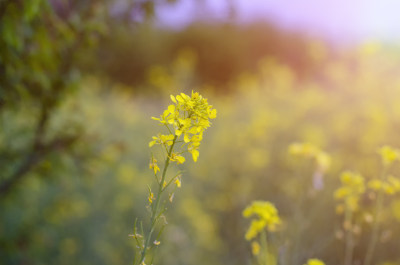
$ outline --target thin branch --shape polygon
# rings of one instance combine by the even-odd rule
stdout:
[[[49,153],[62,150],[72,145],[78,139],[77,135],[72,137],[66,137],[55,139],[49,143],[45,145],[40,144],[31,150],[28,155],[24,158],[22,162],[19,166],[11,175],[11,176],[4,181],[0,185],[0,199],[4,198],[15,186],[19,182],[28,175],[27,173],[40,163]]]

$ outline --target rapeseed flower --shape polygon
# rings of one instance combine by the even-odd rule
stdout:
[[[186,149],[191,154],[194,161],[197,161],[199,154],[198,148],[199,148],[204,132],[211,124],[210,120],[216,118],[217,112],[210,104],[209,106],[207,99],[202,97],[199,93],[192,92],[191,97],[183,93],[176,96],[171,95],[170,97],[173,103],[167,108],[159,118],[152,117],[152,119],[159,121],[161,125],[165,125],[172,134],[166,135],[153,136],[153,140],[149,144],[150,148],[154,145],[159,144],[166,146],[170,146],[183,135],[183,143],[182,147],[186,145]],[[174,157],[176,158],[170,157],[171,161],[175,161],[182,164],[185,160],[178,156]]]
[[[252,254],[255,256],[259,255],[260,251],[260,247],[261,248],[259,243],[255,241],[253,241],[251,245],[252,250]]]
[[[399,150],[386,145],[377,150],[379,151],[378,152],[381,156],[383,164],[386,166],[388,166],[397,160],[400,160],[400,152]]]
[[[346,207],[354,212],[358,207],[358,203],[360,196],[364,193],[365,189],[365,184],[364,177],[357,173],[346,171],[341,174],[341,180],[342,186],[337,189],[334,193],[334,198],[337,200],[343,200]]]
[[[392,176],[388,176],[387,179],[383,180],[375,179],[369,181],[367,185],[371,189],[375,191],[383,190],[386,194],[393,195],[399,192],[400,192],[400,180]]]
[[[326,264],[322,261],[318,259],[309,259],[306,264],[303,265],[324,265]]]
[[[152,204],[152,203],[154,199],[154,193],[152,192],[150,192],[148,198],[149,203]]]
[[[324,172],[329,168],[331,163],[331,159],[329,155],[325,152],[321,150],[321,149],[310,143],[293,143],[289,146],[288,150],[289,154],[297,156],[302,156],[314,159],[318,167],[318,171],[323,172]]]
[[[157,164],[157,160],[152,156],[148,167],[153,170],[158,184],[156,193],[153,193],[150,186],[148,186],[148,200],[151,207],[149,207],[151,212],[150,221],[150,226],[145,234],[143,231],[143,241],[136,240],[137,247],[140,249],[140,257],[135,260],[134,264],[145,264],[147,251],[151,249],[151,241],[155,247],[160,245],[160,241],[156,240],[152,241],[153,233],[158,225],[159,220],[163,218],[162,214],[164,210],[163,194],[171,183],[174,182],[178,189],[181,187],[181,174],[171,178],[167,176],[167,170],[172,161],[182,165],[186,159],[182,154],[186,152],[191,153],[193,159],[196,163],[199,155],[198,149],[203,138],[203,133],[211,124],[210,120],[216,118],[217,112],[212,106],[208,104],[207,100],[197,93],[192,92],[191,97],[183,93],[175,97],[171,95],[171,99],[174,104],[169,105],[159,118],[151,118],[158,121],[169,130],[167,134],[158,134],[152,137],[152,139],[149,143],[150,148],[156,145],[160,145],[166,156],[161,176],[156,176],[160,169]],[[168,196],[170,203],[173,199],[174,193],[170,193]],[[137,227],[135,223],[134,231],[136,236]],[[161,228],[159,235],[163,232]],[[182,144],[179,148],[177,144]]]
[[[157,161],[153,156],[150,161],[149,168],[154,170],[154,174],[157,174],[158,171],[160,171],[160,169],[157,164]]]
[[[249,228],[245,234],[245,238],[249,241],[257,236],[263,229],[267,229],[267,230],[272,232],[276,230],[277,226],[281,224],[281,220],[279,216],[276,207],[272,203],[265,201],[253,201],[251,205],[245,208],[243,212],[243,217],[248,218],[254,215],[258,218],[252,221]]]
[[[180,178],[176,178],[176,180],[174,182],[179,189],[181,186],[181,182]]]
[[[319,151],[319,149],[315,146],[310,143],[292,143],[289,147],[289,153],[292,155],[300,155],[308,157],[315,157]]]

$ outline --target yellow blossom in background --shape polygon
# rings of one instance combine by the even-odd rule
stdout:
[[[399,160],[400,160],[400,152],[399,150],[386,145],[385,145],[378,150],[379,155],[380,153],[384,165],[387,166],[393,163],[394,161]]]
[[[318,148],[310,143],[292,143],[289,147],[289,153],[292,155],[299,155],[311,157],[315,157],[319,150]]]
[[[326,264],[322,261],[318,259],[309,259],[306,264],[303,265],[324,265]]]
[[[392,176],[388,176],[387,179],[383,180],[374,179],[369,181],[367,185],[368,187],[369,188],[375,191],[383,190],[386,194],[392,195],[398,193],[400,190],[400,180]]]
[[[331,161],[331,160],[330,156],[326,153],[322,151],[319,151],[315,158],[318,166],[321,171],[325,171],[326,170],[330,167]]]
[[[331,162],[331,159],[329,155],[325,152],[321,150],[321,149],[310,143],[293,143],[289,146],[288,150],[289,154],[297,156],[302,156],[311,158],[315,160],[316,164],[317,164],[318,170],[323,172],[327,170],[330,166]]]
[[[368,185],[367,183],[368,188],[372,189],[373,190],[377,191],[381,189],[383,185],[383,182],[381,180],[377,179],[375,179],[368,181]]]
[[[400,181],[399,179],[394,177],[395,176],[389,176],[387,179],[387,184],[391,189],[394,192],[391,194],[398,193],[400,190]]]
[[[252,254],[256,256],[259,255],[260,251],[260,246],[258,242],[254,241],[253,241],[251,245],[252,250]]]
[[[358,203],[360,196],[364,193],[365,189],[365,184],[364,177],[357,173],[347,171],[342,173],[340,177],[342,186],[337,189],[334,193],[334,198],[337,200],[342,200],[347,208],[354,211],[358,208]]]
[[[278,217],[278,212],[276,208],[272,203],[265,201],[253,201],[251,205],[245,208],[242,215],[246,218],[249,218],[255,215],[257,219],[252,220],[250,226],[245,235],[246,240],[250,240],[257,236],[262,230],[266,228],[267,230],[272,232],[275,231],[278,225],[281,224],[281,220],[279,216]]]

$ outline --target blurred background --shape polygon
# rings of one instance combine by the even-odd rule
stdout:
[[[251,264],[251,250],[243,235],[250,223],[242,218],[242,210],[253,200],[270,200],[278,209],[284,224],[270,239],[284,265],[303,264],[308,258],[317,257],[329,264],[341,264],[344,248],[342,216],[336,214],[333,192],[339,185],[339,174],[345,170],[356,170],[368,178],[375,178],[382,169],[376,149],[385,144],[400,147],[400,24],[398,20],[399,1],[377,1],[259,0],[109,0],[105,1],[41,0],[0,0],[0,264],[128,264],[133,262],[134,242],[128,235],[132,233],[135,218],[146,219],[147,185],[154,181],[148,166],[151,152],[147,144],[161,129],[150,117],[159,115],[168,104],[170,94],[198,91],[218,110],[218,117],[206,132],[197,164],[188,160],[180,169],[184,171],[182,185],[166,215],[168,222],[156,264]],[[374,264],[400,264],[400,197],[386,200]],[[310,142],[331,155],[332,164],[323,177],[323,189],[311,185],[315,167],[312,161],[293,158],[288,153],[288,146],[294,142]],[[362,199],[362,209],[356,217],[360,224],[356,233],[355,264],[360,264],[366,250],[371,228],[362,218],[371,211],[372,201],[367,197]],[[394,166],[392,172],[395,176],[399,168]]]

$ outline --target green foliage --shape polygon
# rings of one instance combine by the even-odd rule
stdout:
[[[243,72],[253,72],[257,70],[262,59],[267,56],[284,63],[292,68],[299,79],[303,80],[318,73],[318,62],[313,60],[322,46],[330,57],[335,54],[334,50],[321,42],[314,43],[317,49],[316,53],[310,53],[309,39],[297,33],[280,31],[276,26],[265,23],[257,23],[250,25],[235,26],[228,24],[206,24],[196,23],[180,31],[177,31],[150,27],[146,24],[132,28],[112,28],[113,34],[108,36],[101,44],[99,58],[91,63],[97,65],[96,61],[100,59],[104,62],[100,67],[102,72],[115,82],[120,82],[134,87],[130,89],[141,90],[147,87],[138,86],[146,79],[146,70],[155,65],[168,66],[182,49],[189,49],[195,53],[197,62],[193,73],[195,77],[194,82],[198,85],[204,83],[215,86],[215,90],[222,91],[230,90],[230,82]]]
[[[242,217],[242,211],[252,200],[271,201],[279,211],[280,225],[276,232],[268,234],[268,243],[278,264],[321,264],[318,260],[308,258],[317,257],[329,264],[340,264],[347,235],[354,235],[353,262],[361,263],[371,241],[374,251],[371,263],[394,264],[400,260],[395,239],[400,237],[400,201],[398,192],[398,149],[380,148],[383,163],[393,164],[383,178],[376,182],[380,166],[375,149],[385,144],[398,147],[400,80],[397,72],[398,50],[381,50],[373,45],[332,57],[329,47],[271,29],[265,33],[262,27],[234,28],[229,25],[214,27],[194,26],[180,33],[172,34],[143,27],[128,35],[137,24],[130,22],[128,27],[118,27],[126,17],[109,15],[113,1],[4,1],[0,1],[0,50],[0,257],[5,264],[126,264],[132,262],[135,245],[131,237],[135,216],[146,216],[147,186],[153,178],[148,169],[150,136],[160,128],[147,118],[159,114],[169,94],[198,85],[200,92],[213,100],[219,116],[208,132],[199,151],[201,155],[196,166],[189,163],[181,164],[185,177],[175,184],[185,187],[174,197],[174,206],[169,209],[168,225],[159,241],[163,243],[154,264],[250,264],[251,247],[243,238],[248,224]],[[367,193],[358,194],[350,224],[335,211],[334,191],[340,187],[340,173],[344,170],[357,170],[365,179]],[[310,144],[292,146],[291,154],[301,155],[304,159],[288,155],[287,146],[298,141]],[[222,89],[207,84],[223,84],[230,92],[216,93]],[[180,163],[187,154],[178,154],[173,158]],[[378,214],[381,218],[377,229],[373,224]],[[162,120],[169,123],[168,115],[174,112],[172,108]],[[105,72],[112,78],[104,78],[96,74]],[[188,142],[195,136],[186,130]],[[114,81],[129,84],[136,83],[134,87],[118,84]],[[100,50],[96,49],[98,40],[102,40]],[[154,10],[150,2],[145,10]],[[171,177],[179,173],[171,168]],[[347,205],[355,205],[353,197]],[[171,60],[179,50],[180,56]],[[140,90],[154,93],[141,94]]]

